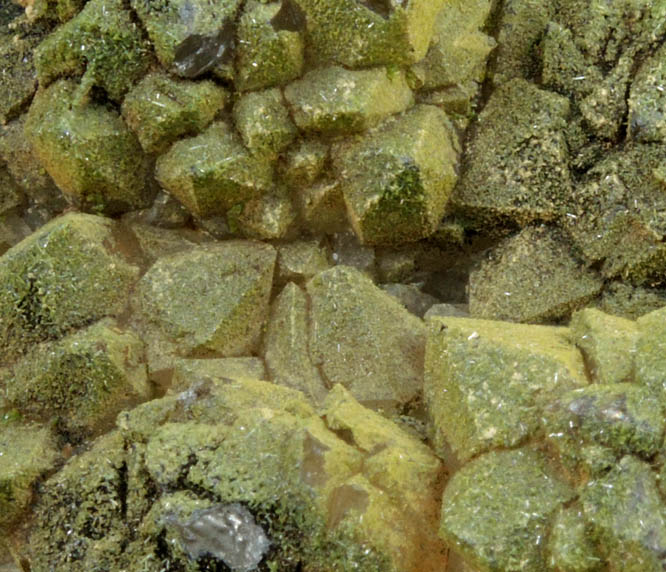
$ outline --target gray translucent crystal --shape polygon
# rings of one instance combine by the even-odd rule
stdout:
[[[193,78],[212,69],[219,63],[232,61],[232,53],[235,31],[233,24],[227,23],[215,34],[209,35],[191,34],[176,47],[174,63],[179,74],[184,77]]]
[[[248,572],[255,569],[270,547],[270,541],[260,526],[255,523],[252,513],[238,502],[229,504],[219,504],[205,509],[195,510],[187,521],[180,523],[174,515],[167,517],[169,523],[178,530],[183,547],[191,559],[196,560],[205,556],[211,556],[222,561],[235,572]]]

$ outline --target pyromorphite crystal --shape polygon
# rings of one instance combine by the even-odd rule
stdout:
[[[538,53],[537,46],[549,22],[553,18],[557,5],[547,0],[507,0],[504,6],[503,15],[498,30],[497,61],[492,78],[495,84],[509,83],[517,78],[530,78],[538,73],[539,65],[536,57]]]
[[[470,312],[474,317],[522,322],[538,322],[564,317],[593,298],[602,289],[602,281],[598,273],[586,268],[572,256],[571,246],[559,231],[544,226],[527,227],[516,235],[504,240],[490,252],[488,257],[469,276],[469,296]]]
[[[638,71],[636,76],[632,82],[629,98],[629,111],[628,124],[631,138],[642,142],[653,141],[662,142],[666,141],[666,81],[666,46],[663,46],[650,58],[643,63]]]
[[[296,217],[296,211],[293,206],[288,192],[284,187],[278,186],[273,190],[258,197],[253,198],[229,210],[227,214],[228,225],[232,233],[248,238],[267,240],[283,239],[293,235]]]
[[[273,303],[264,341],[265,350],[264,357],[270,378],[276,383],[300,390],[315,403],[321,403],[328,392],[323,379],[312,363],[308,350],[308,301],[306,295],[295,283],[289,282]]]
[[[366,130],[387,116],[405,110],[413,103],[412,93],[407,84],[403,72],[394,70],[390,71],[383,67],[355,71],[336,66],[332,66],[311,71],[285,88],[285,96],[292,109],[293,116],[297,126],[307,132],[330,134],[343,134]]]
[[[119,243],[114,235],[115,223],[109,219],[83,214],[69,214],[53,220],[5,253],[0,261],[0,354],[5,362],[26,350],[31,343],[61,336],[72,329],[92,322],[102,317],[120,312],[125,305],[130,287],[139,276],[139,268],[129,264],[119,253]]]
[[[267,316],[276,252],[270,245],[245,241],[228,241],[223,243],[195,248],[189,251],[160,258],[141,279],[138,289],[138,298],[144,318],[158,326],[166,336],[179,343],[179,353],[187,355],[193,352],[214,352],[223,356],[244,355],[255,347],[263,324]]]
[[[25,126],[26,134],[39,160],[68,199],[84,209],[112,214],[145,207],[150,204],[150,192],[147,187],[148,163],[137,140],[118,114],[101,105],[90,103],[76,104],[77,83],[67,80],[59,80],[37,95],[30,109]]]
[[[509,572],[541,572],[546,569],[546,537],[551,519],[558,508],[573,497],[573,492],[549,470],[544,457],[530,449],[489,452],[468,463],[451,478],[444,492],[442,504],[440,535],[458,551],[468,563],[481,570],[499,570]]]
[[[61,567],[73,572],[82,572],[99,567],[100,562],[110,570],[115,566],[115,559],[121,554],[120,541],[128,528],[127,516],[123,512],[125,496],[122,491],[125,484],[122,473],[126,457],[123,447],[123,441],[116,430],[98,439],[91,451],[73,457],[67,465],[46,483],[37,509],[40,525],[35,527],[30,540],[32,569],[43,570],[53,567]],[[89,559],[85,562],[84,557],[87,551],[91,552]],[[75,504],[71,504],[72,494],[77,499]],[[62,522],[68,522],[70,526],[62,526]],[[135,493],[141,494],[137,485]]]
[[[194,82],[175,79],[164,73],[154,73],[146,76],[125,98],[122,107],[122,116],[136,134],[144,150],[149,153],[166,151],[169,145],[182,135],[195,135],[209,124],[224,105],[227,97],[226,91],[211,81]]]
[[[307,289],[310,299],[309,347],[313,361],[327,382],[344,384],[358,400],[375,402],[391,407],[406,403],[418,395],[421,389],[425,332],[422,322],[406,310],[390,296],[375,286],[367,276],[351,267],[338,266],[318,274],[308,282]]]
[[[270,157],[260,154],[251,154],[244,146],[238,135],[223,122],[215,122],[201,134],[195,137],[181,140],[173,145],[167,153],[159,157],[156,166],[156,178],[165,189],[180,201],[195,215],[203,218],[224,213],[238,203],[242,203],[271,189],[273,185],[273,168]]]
[[[655,476],[648,464],[630,456],[626,456],[605,475],[586,484],[581,491],[581,499],[586,520],[590,523],[594,531],[593,535],[599,544],[600,550],[609,562],[622,562],[622,570],[629,572],[656,572],[663,569],[663,555],[666,549],[666,520],[664,516],[663,505],[656,483]]]
[[[664,192],[664,179],[659,170],[666,160],[666,147],[656,144],[631,144],[604,156],[598,163],[588,170],[572,198],[564,226],[588,264],[598,264],[603,275],[608,278],[617,276],[636,284],[647,283],[666,269],[666,249],[661,239],[666,236],[666,200]]]
[[[0,531],[12,532],[9,527],[13,522],[29,504],[33,497],[33,486],[42,474],[52,469],[57,456],[54,442],[48,429],[33,425],[27,425],[5,422],[0,428]]]
[[[423,89],[431,89],[447,86],[463,85],[470,81],[481,82],[485,76],[486,58],[495,46],[495,40],[479,31],[484,25],[490,11],[491,4],[489,0],[457,0],[446,1],[435,22],[433,40],[424,59],[413,66],[416,71],[424,74]]]
[[[19,114],[24,106],[29,102],[37,87],[37,80],[33,60],[32,50],[41,37],[35,34],[36,30],[30,30],[29,26],[24,27],[32,33],[25,34],[19,27],[19,30],[0,24],[0,70],[3,80],[0,86],[0,122],[4,123],[13,116]]]
[[[280,89],[274,88],[263,91],[248,93],[238,99],[233,108],[234,121],[246,147],[255,152],[278,153],[291,143],[296,136],[297,130],[291,119]]]
[[[325,244],[316,240],[298,240],[282,245],[278,248],[277,271],[276,280],[280,285],[290,281],[300,283],[311,278],[316,274],[330,267],[329,258],[330,254]]]
[[[301,188],[312,185],[321,174],[325,167],[328,158],[329,148],[327,144],[318,139],[314,139],[300,138],[291,146],[287,150],[284,157],[284,161],[281,166],[280,171],[282,179],[288,186],[296,191]]]
[[[35,51],[35,64],[39,81],[43,88],[56,78],[64,76],[83,75],[82,82],[76,94],[77,104],[92,86],[98,86],[107,91],[109,98],[119,101],[130,88],[147,70],[151,62],[149,47],[132,15],[121,0],[91,0],[76,17],[59,28],[44,40]]]
[[[246,525],[251,518],[271,542],[270,550],[261,554],[260,568],[289,571],[294,561],[311,570],[362,570],[366,572],[440,572],[446,565],[446,548],[436,535],[441,463],[426,446],[388,420],[358,404],[349,393],[338,387],[327,402],[325,415],[318,416],[300,392],[266,382],[238,378],[226,385],[204,380],[183,393],[148,402],[118,417],[121,430],[93,444],[91,453],[77,456],[56,476],[45,483],[31,544],[36,569],[64,565],[73,572],[86,572],[101,562],[107,570],[131,569],[135,562],[154,562],[160,567],[175,565],[188,569],[197,555],[224,562],[246,544],[224,541],[229,531],[211,511],[233,510]],[[64,529],[57,524],[64,521],[70,524]]]
[[[355,232],[363,244],[391,244],[417,240],[433,233],[442,216],[451,191],[456,180],[456,166],[458,158],[458,147],[456,137],[445,114],[435,106],[419,105],[401,115],[388,119],[375,130],[361,137],[336,144],[332,151],[334,163],[339,174],[348,215]]]
[[[573,314],[570,325],[574,342],[583,352],[591,377],[598,383],[616,383],[633,379],[635,349],[637,338],[637,327],[635,322],[616,316],[610,315],[593,308],[586,308]]]
[[[452,198],[457,208],[481,221],[494,221],[507,217],[522,225],[536,219],[547,220],[555,218],[562,210],[571,193],[571,183],[568,165],[568,150],[563,131],[566,125],[569,112],[569,100],[554,93],[544,91],[525,81],[517,80],[497,88],[480,114],[477,128],[467,150],[467,166]]]
[[[336,385],[329,394],[324,406],[326,424],[330,430],[346,434],[354,446],[365,454],[362,467],[363,480],[352,478],[346,481],[368,493],[366,513],[351,519],[377,545],[385,547],[396,570],[428,572],[436,572],[442,569],[444,559],[443,548],[435,533],[439,508],[430,491],[436,490],[441,478],[441,463],[427,446],[382,416],[361,406],[342,385]],[[336,489],[329,497],[329,513],[341,510],[342,506],[335,506]],[[365,479],[369,486],[362,486]],[[347,495],[340,495],[340,501]]]
[[[603,559],[593,540],[589,524],[584,519],[581,507],[576,505],[566,508],[561,508],[553,522],[552,529],[548,544],[549,557],[548,564],[556,569],[571,572],[597,572],[603,569]]]
[[[111,320],[105,320],[56,342],[50,342],[36,347],[14,367],[13,377],[6,387],[6,395],[9,402],[26,414],[37,417],[45,421],[54,420],[63,429],[71,433],[90,434],[108,428],[109,423],[122,408],[133,405],[150,397],[150,389],[147,378],[142,341],[133,334],[122,330]]]
[[[262,360],[255,357],[234,357],[232,358],[206,359],[179,359],[175,361],[172,380],[169,388],[171,392],[185,391],[191,388],[196,391],[197,387],[211,382],[215,384],[231,383],[236,379],[248,378],[255,379],[266,379],[266,369]]]
[[[441,451],[448,444],[463,461],[492,447],[511,447],[519,444],[540,429],[542,408],[552,398],[566,391],[586,384],[583,361],[575,347],[568,341],[569,329],[558,327],[530,326],[494,321],[449,317],[432,317],[429,322],[424,383],[424,395],[434,433],[435,446]]]
[[[666,330],[664,318],[666,314],[666,307],[646,314],[637,320],[638,332],[638,339],[636,344],[635,365],[635,381],[648,389],[661,400],[662,404],[666,404],[666,386],[663,372],[666,367]]]
[[[289,16],[299,8],[293,6],[292,0],[282,0],[281,4],[275,3],[261,3],[254,0],[247,2],[238,23],[237,33],[238,37],[236,67],[236,87],[241,90],[255,90],[284,84],[300,76],[304,62],[304,42],[299,24],[299,13]]]
[[[664,425],[660,400],[647,389],[635,384],[620,383],[616,384],[594,384],[587,387],[570,391],[562,395],[546,408],[544,422],[548,439],[556,445],[564,461],[579,461],[584,460],[583,448],[592,445],[597,445],[609,448],[619,458],[626,454],[632,454],[649,459],[658,451],[662,444]]]
[[[408,3],[374,1],[361,3],[354,0],[292,0],[304,13],[307,44],[311,54],[317,60],[333,61],[352,68],[386,64],[409,65],[424,57],[431,41],[434,21],[443,4],[443,0],[413,0]]]

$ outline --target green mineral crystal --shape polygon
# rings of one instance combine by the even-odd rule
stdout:
[[[11,381],[6,386],[6,397],[11,404],[30,417],[56,421],[61,428],[71,434],[84,434],[97,433],[106,428],[120,410],[150,397],[151,393],[147,378],[142,343],[133,333],[121,330],[113,320],[106,319],[55,342],[50,342],[37,346],[15,365]]]
[[[637,321],[638,336],[636,344],[635,365],[635,381],[650,390],[662,403],[666,403],[666,386],[662,372],[666,364],[666,341],[664,319],[666,309],[662,308],[648,313],[640,317]]]
[[[117,113],[93,102],[76,104],[78,85],[69,80],[59,80],[37,95],[29,111],[25,125],[26,135],[41,163],[68,199],[85,210],[114,214],[148,206],[152,198],[147,183],[148,163],[137,140]]]
[[[276,88],[249,93],[236,100],[233,111],[234,121],[246,147],[254,152],[278,153],[288,146],[296,136],[297,130],[292,121],[281,91]]]
[[[79,103],[93,86],[103,88],[111,99],[119,101],[137,80],[148,71],[152,58],[141,30],[121,0],[90,0],[79,14],[46,38],[35,50],[35,65],[39,82],[43,88],[59,77],[82,76],[80,85],[74,93],[74,102]]]
[[[0,531],[12,532],[9,526],[28,506],[33,499],[33,486],[42,475],[52,469],[58,456],[53,439],[48,429],[34,425],[25,425],[17,423],[4,423],[0,428]]]
[[[195,135],[206,127],[223,107],[227,98],[226,91],[211,81],[194,82],[174,79],[163,73],[154,73],[146,76],[128,93],[123,102],[122,113],[124,119],[137,136],[144,150],[149,153],[158,153],[166,151],[172,142],[184,135]]]
[[[71,213],[53,220],[5,253],[0,259],[0,354],[3,360],[8,361],[27,350],[31,343],[60,337],[71,330],[90,323],[105,316],[119,313],[126,303],[129,290],[139,275],[139,268],[128,263],[121,254],[118,237],[114,233],[116,227],[113,221],[91,215]]]
[[[276,275],[276,282],[283,284],[290,281],[299,283],[308,280],[318,273],[327,269],[331,266],[329,259],[330,255],[327,248],[317,240],[298,240],[279,246],[278,253]]]
[[[446,86],[464,85],[470,81],[481,82],[485,76],[486,60],[489,54],[496,44],[494,40],[480,31],[490,11],[491,3],[487,0],[456,0],[446,2],[435,21],[433,39],[425,58],[414,66],[419,70],[423,70],[424,76],[423,89],[433,89]]]
[[[334,163],[342,179],[342,191],[352,227],[363,244],[390,244],[413,241],[431,235],[436,229],[456,180],[457,142],[445,114],[435,106],[418,105],[403,114],[387,120],[374,130],[356,140],[352,139],[335,145],[332,152]]]
[[[603,477],[591,481],[581,488],[581,498],[584,516],[593,528],[593,536],[599,545],[601,553],[611,562],[622,562],[623,569],[629,572],[655,572],[662,568],[663,552],[666,545],[666,521],[663,510],[663,504],[658,491],[654,475],[649,465],[631,456],[626,456],[609,472]]]
[[[603,560],[593,541],[589,524],[585,521],[580,507],[575,505],[571,507],[560,509],[553,523],[552,532],[549,542],[549,549],[550,557],[548,563],[551,567],[569,572],[595,572],[603,569]]]
[[[568,150],[563,131],[569,114],[569,101],[562,96],[542,90],[524,80],[515,80],[497,88],[480,114],[475,136],[467,151],[468,165],[454,193],[453,202],[464,213],[477,219],[482,224],[490,219],[497,221],[507,218],[523,225],[534,220],[550,220],[560,214],[572,191],[570,174],[567,162]]]
[[[174,144],[167,153],[159,157],[156,166],[156,177],[162,186],[181,202],[195,215],[203,218],[224,213],[235,205],[246,201],[271,189],[273,185],[273,166],[269,156],[252,154],[244,147],[239,136],[224,122],[215,122],[198,136],[181,140]]]
[[[247,2],[238,23],[237,31],[238,35],[236,83],[239,90],[254,90],[281,85],[295,79],[301,75],[304,62],[304,41],[298,25],[298,17],[287,15],[295,8],[290,8],[291,0],[282,0],[281,4],[275,3],[264,3],[253,0]],[[280,18],[280,14],[286,14],[285,18]],[[281,27],[280,20],[286,20]]]
[[[379,1],[359,2],[352,0],[292,0],[304,13],[306,28],[306,41],[312,57],[320,61],[332,61],[351,68],[386,64],[409,65],[424,57],[432,37],[434,19],[445,2],[441,0],[416,0],[406,4]]]
[[[594,381],[598,383],[616,383],[633,379],[635,349],[637,338],[637,328],[635,322],[619,317],[607,314],[593,308],[588,308],[574,313],[570,325],[574,342],[584,354],[589,372]]]
[[[328,384],[340,383],[349,389],[356,399],[392,408],[408,402],[417,396],[421,388],[423,351],[425,338],[423,324],[390,296],[375,286],[367,276],[351,267],[338,266],[318,274],[307,283],[307,292],[310,297],[309,345],[312,361]]]
[[[503,322],[451,317],[433,317],[428,322],[424,385],[425,400],[434,434],[434,446],[441,451],[447,445],[464,461],[489,448],[516,446],[537,432],[541,425],[542,408],[552,399],[568,390],[586,385],[583,360],[568,338],[569,332],[566,328],[512,324]]]
[[[571,254],[571,247],[559,232],[544,226],[526,228],[516,235],[501,242],[470,276],[469,287],[470,312],[474,317],[525,322],[537,322],[564,317],[593,298],[601,290],[602,281],[598,274],[583,267]]]
[[[225,356],[245,355],[255,347],[267,315],[276,253],[270,245],[245,241],[229,241],[224,243],[208,245],[160,258],[148,271],[138,284],[138,303],[145,319],[155,324],[162,333],[173,341],[178,341],[179,352],[183,355],[212,352]],[[194,306],[192,300],[198,301]]]
[[[244,237],[265,240],[284,239],[294,235],[297,214],[287,190],[283,186],[278,186],[273,190],[236,206],[227,212],[227,221],[232,232]]]
[[[598,445],[611,449],[618,459],[627,453],[649,458],[659,451],[663,438],[664,422],[661,412],[661,404],[658,398],[647,389],[638,385],[626,383],[594,384],[588,387],[572,390],[560,396],[546,408],[544,419],[548,439],[556,445],[563,461],[581,461],[581,450],[588,445]]]
[[[385,117],[403,111],[412,105],[413,97],[402,72],[379,67],[363,70],[350,70],[337,66],[333,66],[312,71],[285,87],[285,96],[291,107],[295,123],[302,131],[327,134],[344,134],[363,131],[376,124]]]
[[[232,48],[234,40],[234,20],[240,5],[240,0],[224,0],[214,3],[204,0],[131,0],[131,4],[146,30],[161,64],[170,71],[182,77],[192,78],[211,70],[221,64],[229,64],[233,61]]]
[[[481,570],[500,570],[508,572],[529,571],[540,572],[547,569],[546,539],[550,521],[558,509],[573,496],[573,492],[552,473],[542,455],[529,448],[488,453],[469,462],[451,478],[443,494],[440,535],[462,555],[466,562]]]
[[[564,226],[588,263],[598,262],[605,277],[619,276],[635,284],[646,284],[666,267],[666,250],[660,238],[666,235],[666,208],[663,179],[658,172],[666,157],[663,145],[649,144],[633,144],[607,155],[585,174],[570,205]]]
[[[306,294],[295,283],[289,282],[273,303],[264,341],[264,357],[270,378],[276,383],[300,390],[315,403],[321,403],[328,392],[325,382],[318,370],[314,367],[309,353],[308,324],[308,300]]]
[[[262,360],[254,357],[237,357],[233,358],[203,359],[178,359],[174,364],[172,380],[169,389],[173,392],[185,391],[200,384],[205,384],[211,381],[215,383],[230,383],[234,380],[246,378],[257,379],[266,379],[266,369]]]
[[[312,185],[321,174],[325,167],[329,151],[328,145],[318,139],[314,139],[300,138],[291,146],[287,150],[280,171],[282,179],[288,186],[296,191],[300,188]]]
[[[663,143],[666,139],[666,118],[664,111],[666,104],[666,65],[666,47],[662,46],[654,55],[645,62],[641,66],[632,82],[628,105],[629,105],[629,128],[632,139],[644,142],[656,141]]]
[[[17,34],[15,29],[11,30],[3,24],[0,28],[0,70],[3,80],[0,86],[0,123],[4,124],[7,120],[20,113],[29,102],[37,87],[36,75],[32,52],[36,44],[40,41],[42,33],[36,33],[32,29],[29,35],[22,30]]]

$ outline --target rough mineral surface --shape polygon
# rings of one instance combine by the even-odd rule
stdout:
[[[425,329],[421,321],[412,315],[388,295],[375,286],[369,278],[351,267],[339,266],[316,275],[307,285],[311,310],[309,328],[311,357],[326,383],[331,385],[339,383],[347,387],[356,398],[363,401],[385,402],[388,407],[406,403],[417,396],[420,390],[422,376]]]
[[[27,136],[37,156],[55,182],[70,201],[86,210],[111,214],[144,207],[150,205],[150,195],[147,187],[148,163],[137,140],[118,114],[104,107],[90,103],[76,104],[77,84],[68,80],[59,80],[37,95],[28,115],[25,128]]]
[[[666,520],[663,515],[662,502],[656,485],[654,473],[650,469],[649,465],[631,456],[626,456],[605,476],[589,482],[581,491],[581,498],[585,517],[592,525],[602,553],[608,560],[626,562],[624,569],[631,572],[660,570],[663,566],[663,555],[666,544]]]
[[[585,456],[585,448],[595,445],[609,448],[619,459],[626,454],[632,454],[646,458],[650,458],[659,451],[663,440],[664,421],[661,415],[661,405],[658,399],[646,389],[635,384],[620,383],[616,384],[597,384],[568,392],[556,399],[547,409],[544,420],[548,438],[559,448],[562,459],[580,460],[580,456]]]
[[[139,269],[127,262],[119,252],[112,221],[91,215],[72,213],[52,221],[5,253],[0,260],[0,354],[5,363],[26,350],[31,343],[60,337],[72,329],[82,326],[102,317],[120,312],[126,301],[129,289],[138,276]]]
[[[308,323],[308,298],[301,288],[290,281],[273,303],[269,322],[266,330],[264,359],[271,379],[280,384],[300,390],[316,403],[320,403],[327,394],[328,390],[318,369],[313,365],[309,350]]]
[[[408,4],[380,1],[358,2],[354,0],[292,0],[304,13],[306,25],[306,41],[311,48],[313,57],[323,61],[331,60],[349,67],[365,67],[384,64],[410,64],[419,60],[426,54],[432,35],[434,18],[443,5],[443,0],[414,0]]]
[[[137,79],[147,72],[152,59],[147,42],[132,15],[121,0],[91,0],[77,16],[59,28],[39,45],[35,52],[35,65],[42,88],[57,78],[65,76],[82,75],[74,100],[79,103],[93,86],[104,89],[112,100],[119,101]]]
[[[454,203],[464,212],[479,217],[507,218],[523,224],[535,220],[550,220],[558,215],[571,194],[571,183],[567,159],[567,144],[563,132],[569,112],[569,100],[550,92],[538,89],[528,82],[513,81],[495,90],[480,116],[477,131],[467,155],[469,163],[454,194]]]
[[[91,452],[77,457],[47,483],[38,511],[44,525],[36,528],[31,538],[35,565],[41,570],[46,562],[65,563],[72,571],[86,570],[88,565],[112,561],[136,571],[136,562],[168,562],[186,568],[202,558],[223,562],[237,570],[253,570],[258,563],[270,569],[289,570],[291,561],[301,561],[306,568],[350,570],[358,568],[372,572],[396,570],[436,572],[445,564],[444,546],[434,533],[438,507],[434,497],[441,472],[440,462],[427,447],[389,421],[361,406],[341,388],[331,394],[324,419],[315,414],[298,392],[263,382],[247,380],[226,385],[210,386],[194,400],[186,394],[156,400],[119,418],[120,431],[113,432],[96,442]],[[383,535],[384,518],[391,517],[391,537]],[[345,430],[351,435],[347,443],[335,434]],[[117,518],[123,510],[130,527]],[[405,538],[415,548],[405,551]],[[72,522],[65,530],[58,524]],[[84,515],[71,522],[72,515]]]
[[[243,145],[239,136],[224,122],[215,122],[199,136],[182,140],[174,144],[169,151],[159,158],[156,167],[156,177],[162,186],[180,201],[196,216],[205,217],[224,213],[236,204],[242,203],[272,188],[273,166],[268,156],[251,154]]]
[[[280,90],[275,88],[267,90],[248,94],[239,99],[234,106],[233,113],[236,127],[240,133],[246,147],[255,152],[268,152],[276,153],[281,151],[291,143],[296,136],[297,130],[292,121]]]
[[[630,146],[621,153],[614,153],[600,161],[586,173],[570,211],[565,227],[587,263],[597,263],[606,278],[620,275],[634,283],[645,283],[662,272],[666,266],[666,251],[661,239],[666,235],[666,200],[664,196],[664,178],[660,168],[666,158],[666,148],[662,145],[646,144]]]
[[[144,318],[157,325],[166,336],[178,342],[182,355],[211,352],[226,356],[245,355],[256,346],[262,326],[268,312],[268,304],[276,255],[275,250],[268,245],[241,241],[231,241],[226,243],[196,248],[182,253],[164,257],[157,261],[143,277],[138,286],[139,302]],[[192,306],[192,299],[197,300],[197,306]]]
[[[280,3],[263,3],[253,0],[246,3],[237,28],[238,40],[237,51],[236,84],[240,90],[255,90],[284,84],[300,76],[304,65],[304,52],[303,21],[301,13],[290,0],[284,0]]]
[[[607,314],[592,308],[587,308],[573,314],[570,325],[574,341],[583,354],[591,377],[597,383],[616,383],[631,380],[634,372],[634,356],[638,334],[636,322],[616,316]]]
[[[518,234],[503,241],[493,250],[479,268],[471,273],[469,285],[470,312],[475,317],[523,322],[535,322],[567,316],[576,308],[582,306],[601,291],[602,281],[598,274],[586,268],[572,256],[570,246],[557,231],[542,226],[526,228]]]
[[[363,131],[374,125],[387,116],[403,111],[413,103],[413,97],[402,72],[390,71],[383,67],[378,67],[367,70],[351,71],[337,65],[307,73],[303,78],[288,85],[285,89],[285,96],[291,107],[296,124],[302,131],[329,134],[336,134]]]
[[[266,369],[262,360],[255,357],[236,357],[236,358],[190,359],[181,359],[175,360],[172,379],[168,390],[178,393],[187,390],[200,384],[213,383],[229,383],[236,379],[248,378],[255,379],[266,379]]]
[[[666,399],[666,0],[0,0],[0,572],[658,572],[666,563],[666,447],[663,440]]]
[[[224,0],[218,3],[212,3],[205,0],[132,0],[131,4],[144,26],[154,46],[157,57],[166,68],[180,76],[191,78],[198,76],[214,68],[219,64],[232,61],[232,48],[234,40],[233,22],[241,0]]]
[[[223,108],[227,95],[224,89],[210,81],[194,82],[174,79],[163,73],[154,73],[147,76],[128,93],[123,102],[122,113],[124,119],[137,136],[144,150],[149,153],[166,151],[172,142],[184,135],[194,135],[206,127],[213,119],[216,113]]]
[[[114,420],[120,410],[150,397],[151,391],[148,382],[142,342],[133,333],[122,331],[111,319],[106,319],[61,340],[38,345],[14,366],[12,379],[8,382],[5,390],[7,402],[26,415],[45,421],[53,421],[62,429],[72,434],[81,433],[90,433]]]
[[[573,497],[573,492],[550,471],[543,456],[530,449],[518,449],[509,451],[490,452],[470,462],[455,474],[447,486],[443,498],[440,534],[457,548],[477,569],[516,571],[520,570],[538,572],[546,569],[545,538],[550,519],[561,505]]]
[[[10,531],[9,525],[26,509],[33,498],[33,485],[43,474],[52,469],[58,456],[51,433],[47,428],[34,425],[24,425],[13,422],[3,424],[0,433],[0,531]]]
[[[516,446],[535,433],[540,426],[543,406],[556,396],[566,391],[586,384],[583,362],[580,355],[569,342],[567,328],[522,325],[455,317],[429,319],[429,324],[424,383],[424,392],[430,419],[435,430],[434,441],[435,447],[441,450],[447,443],[459,458],[466,460],[480,452],[493,448]]]
[[[356,141],[336,145],[333,151],[334,162],[341,175],[343,194],[351,224],[363,244],[387,244],[414,241],[434,233],[456,179],[455,169],[458,157],[456,140],[445,114],[434,106],[418,105],[396,119],[389,119],[376,130]]]

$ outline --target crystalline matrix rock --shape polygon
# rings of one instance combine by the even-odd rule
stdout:
[[[13,0],[0,3],[0,570],[10,572],[491,572],[663,572],[666,560],[666,448],[664,441],[666,343],[666,0]]]

